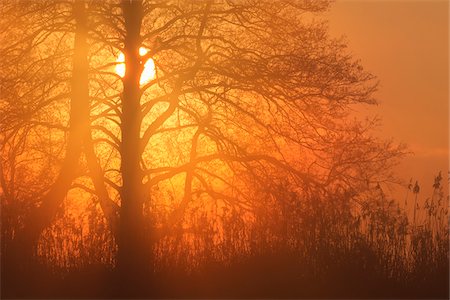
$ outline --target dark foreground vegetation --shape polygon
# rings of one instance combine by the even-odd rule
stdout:
[[[187,298],[348,297],[363,298],[448,298],[448,200],[444,193],[441,176],[436,177],[432,196],[424,200],[418,185],[410,186],[404,199],[393,200],[382,191],[394,180],[393,167],[405,152],[403,146],[373,136],[377,118],[362,120],[354,117],[354,106],[375,104],[378,82],[349,51],[343,39],[331,37],[323,15],[333,2],[328,0],[46,0],[36,1],[0,0],[0,173],[2,298]]]
[[[2,269],[2,298],[438,298],[447,299],[449,294],[448,212],[439,177],[436,178],[434,194],[424,201],[417,200],[418,188],[412,189],[410,197],[406,194],[405,202],[416,202],[416,209],[410,212],[411,222],[406,213],[407,205],[403,208],[396,202],[387,198],[378,185],[365,199],[351,198],[346,194],[327,199],[315,198],[299,201],[294,193],[286,193],[280,189],[280,205],[266,203],[261,205],[260,218],[249,225],[237,211],[225,211],[220,219],[224,229],[219,238],[207,217],[199,218],[191,234],[183,233],[160,241],[154,250],[153,273],[148,269],[137,276],[142,281],[134,282],[132,287],[123,287],[121,273],[110,264],[103,262],[113,253],[104,253],[107,246],[114,253],[114,246],[108,245],[108,238],[95,232],[88,236],[73,234],[57,236],[53,242],[68,247],[41,253],[41,257],[29,260],[26,266],[11,265],[3,254]],[[70,253],[84,253],[76,258],[70,257]],[[2,246],[6,247],[9,241],[3,240]]]

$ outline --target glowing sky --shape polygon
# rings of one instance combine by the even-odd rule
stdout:
[[[382,118],[383,124],[378,134],[407,144],[414,154],[405,159],[398,169],[399,175],[408,180],[412,177],[421,183],[424,198],[429,196],[435,174],[441,169],[446,183],[449,165],[448,156],[449,129],[448,116],[449,112],[448,95],[449,78],[448,73],[449,66],[448,53],[448,20],[449,6],[447,1],[349,1],[337,0],[332,6],[328,15],[331,34],[336,37],[345,35],[349,49],[354,56],[360,58],[366,69],[376,75],[380,81],[380,88],[376,95],[380,105],[376,107],[369,107],[364,113],[377,114]]]

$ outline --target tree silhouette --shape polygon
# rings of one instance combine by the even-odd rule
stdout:
[[[33,82],[32,89],[37,88],[54,80],[54,89],[57,93],[54,97],[49,97],[54,91],[49,92],[44,89],[44,94],[37,93],[35,99],[26,93],[22,100],[26,102],[35,101],[24,105],[30,104],[31,108],[28,112],[21,111],[17,112],[17,104],[10,104],[4,107],[10,110],[5,114],[4,125],[12,121],[4,131],[6,140],[13,138],[18,135],[26,139],[30,129],[36,129],[42,126],[62,130],[67,133],[67,141],[65,153],[62,159],[61,166],[53,183],[48,187],[48,191],[33,194],[33,196],[41,195],[37,207],[31,205],[21,228],[17,231],[13,251],[16,263],[31,257],[39,237],[44,229],[48,227],[55,218],[61,207],[63,201],[78,174],[78,165],[82,152],[84,152],[95,188],[106,217],[110,220],[111,226],[116,226],[116,205],[110,200],[103,182],[103,173],[95,155],[90,130],[90,106],[88,90],[88,68],[87,21],[84,1],[73,2],[73,7],[58,7],[61,14],[67,14],[61,24],[66,26],[73,18],[75,27],[68,29],[56,26],[52,28],[40,27],[22,39],[18,38],[4,50],[5,55],[14,51],[28,43],[30,43],[17,54],[21,55],[38,47],[32,37],[43,35],[42,40],[49,39],[51,44],[60,43],[65,37],[51,36],[56,31],[74,30],[74,51],[72,55],[73,65],[70,77],[57,78],[57,73],[62,70],[42,70],[43,67],[37,69],[36,75],[46,74],[47,76],[37,82]],[[35,116],[39,118],[40,110],[65,97],[70,98],[68,128],[45,121],[36,121]],[[47,21],[42,16],[43,12],[57,5],[52,2],[42,2],[26,8],[22,13],[26,17],[32,16],[32,22],[43,19],[45,24],[55,22],[56,18],[52,15]],[[44,67],[52,61],[64,56],[60,52],[40,60],[36,58],[35,64],[44,63]],[[21,86],[20,82],[23,78],[18,76],[9,78],[3,82],[6,88],[9,82],[13,88]],[[33,65],[25,67],[22,76],[30,76],[25,72],[31,72]],[[60,86],[66,83],[70,83],[70,91],[65,92]],[[7,63],[21,69],[20,63],[13,60]],[[18,96],[14,94],[11,100],[16,101]],[[23,128],[29,128],[26,132],[21,132]],[[6,182],[2,186],[8,191]],[[23,3],[19,3],[19,7],[24,8]],[[4,150],[9,148],[6,142]],[[43,103],[38,102],[42,96]],[[14,200],[7,196],[5,199]]]
[[[131,291],[145,270],[153,268],[157,243],[174,233],[193,230],[195,210],[222,212],[226,215],[241,214],[240,220],[257,218],[260,211],[280,209],[284,221],[291,217],[288,207],[295,201],[311,201],[318,195],[346,194],[352,199],[375,183],[390,180],[389,167],[401,153],[400,148],[369,136],[375,122],[352,121],[349,108],[356,103],[373,104],[377,80],[346,52],[345,44],[328,36],[326,23],[318,16],[329,6],[329,1],[136,1],[55,1],[35,3],[26,9],[29,27],[22,38],[8,41],[2,46],[1,55],[11,69],[20,69],[20,74],[2,72],[2,108],[3,162],[12,163],[9,154],[17,144],[31,154],[30,142],[39,134],[28,130],[46,126],[49,132],[64,130],[67,141],[60,135],[41,147],[65,149],[57,175],[40,191],[37,203],[23,221],[23,236],[28,238],[26,249],[33,249],[43,231],[54,221],[69,190],[75,187],[95,196],[117,244],[116,264],[124,283]],[[17,188],[9,183],[16,176],[2,163],[2,186],[5,200]],[[13,2],[1,4],[10,19],[20,14],[23,4]],[[154,76],[144,83],[140,78],[148,60],[155,62]],[[30,74],[30,66],[21,62],[25,58],[37,66],[35,81],[23,83]],[[114,69],[121,52],[124,56],[125,72],[123,78]],[[287,220],[279,231],[287,244],[288,228]],[[54,168],[59,165],[48,153],[44,160]],[[42,55],[56,44],[55,53],[50,56]],[[29,86],[32,95],[18,96]],[[44,165],[29,167],[36,170],[46,169]],[[73,44],[68,42],[68,36],[74,36]],[[21,35],[19,29],[8,34]],[[314,201],[309,208],[318,209]],[[280,190],[286,189],[287,198]],[[69,99],[70,106],[62,101]]]

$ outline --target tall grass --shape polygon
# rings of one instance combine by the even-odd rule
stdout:
[[[442,176],[437,175],[433,193],[421,207],[417,205],[420,196],[418,188],[414,189],[414,214],[411,218],[401,206],[402,201],[388,198],[379,185],[357,196],[339,190],[325,195],[315,191],[301,195],[281,186],[256,200],[252,212],[238,207],[193,207],[188,211],[185,222],[157,241],[149,251],[154,257],[154,273],[149,275],[149,289],[140,291],[142,295],[176,297],[367,297],[448,297],[449,242],[448,237],[448,198],[443,193]],[[39,270],[51,271],[53,278],[74,286],[89,282],[90,288],[85,289],[86,296],[92,296],[95,289],[100,289],[98,282],[113,282],[115,244],[98,207],[92,203],[85,211],[81,220],[62,215],[42,236],[36,253]],[[8,242],[14,235],[2,234],[3,244]],[[103,291],[111,291],[111,286],[106,284]],[[3,224],[2,231],[11,232],[7,227]],[[155,219],[155,215],[148,215],[149,221]],[[71,289],[66,289],[58,295],[64,295]],[[103,270],[99,274],[92,270]],[[77,277],[73,274],[86,274]],[[5,250],[2,246],[2,258]]]

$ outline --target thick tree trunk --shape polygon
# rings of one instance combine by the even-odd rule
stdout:
[[[40,235],[45,228],[48,227],[56,215],[76,175],[77,168],[82,149],[82,140],[89,123],[88,76],[87,45],[86,41],[87,35],[87,29],[85,7],[84,1],[75,1],[73,8],[73,12],[76,22],[76,28],[74,46],[72,79],[71,86],[71,98],[68,142],[65,155],[61,169],[54,183],[48,193],[43,197],[41,205],[32,211],[27,219],[24,229],[18,233],[16,240],[17,244],[14,250],[20,262],[31,258]]]
[[[140,164],[140,132],[141,122],[140,103],[141,93],[139,80],[143,67],[140,60],[139,50],[141,42],[140,32],[143,13],[142,2],[123,0],[122,7],[126,32],[124,49],[126,70],[123,82],[121,133],[121,165],[122,181],[119,236],[118,247],[118,269],[121,275],[122,283],[130,291],[136,290],[137,286],[142,279],[144,273],[149,266],[150,251],[147,246],[143,220],[144,191],[142,182],[143,174]]]

